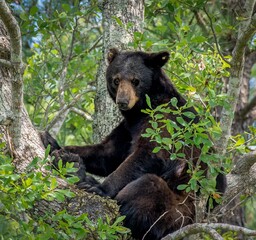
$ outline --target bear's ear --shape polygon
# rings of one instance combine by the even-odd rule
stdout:
[[[163,52],[153,53],[149,54],[148,58],[145,60],[146,64],[150,65],[151,67],[155,67],[160,68],[166,64],[169,59],[170,53],[166,51],[161,51]]]
[[[119,53],[119,52],[116,48],[113,48],[109,49],[107,56],[108,63],[110,64]]]

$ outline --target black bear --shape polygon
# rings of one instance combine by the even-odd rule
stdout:
[[[200,154],[200,149],[183,146],[182,150],[185,154],[185,159],[170,160],[170,151],[161,150],[157,153],[151,153],[158,143],[141,136],[150,125],[149,116],[140,110],[147,108],[146,93],[150,98],[153,109],[161,104],[169,103],[172,98],[176,96],[178,108],[185,105],[186,101],[178,92],[161,68],[169,60],[169,53],[165,51],[156,53],[134,52],[120,52],[116,49],[110,49],[107,59],[109,63],[106,74],[108,92],[120,110],[124,118],[121,122],[102,143],[90,146],[68,146],[61,148],[51,136],[46,134],[42,137],[45,145],[50,144],[56,156],[66,159],[70,156],[67,161],[77,161],[71,158],[76,154],[80,157],[80,165],[79,174],[81,181],[80,186],[85,186],[88,191],[104,196],[108,196],[117,200],[120,206],[120,213],[126,216],[124,224],[131,229],[133,237],[137,239],[154,240],[160,239],[167,234],[193,222],[195,211],[193,195],[177,189],[178,185],[188,183],[190,176],[187,171],[189,162],[196,164]],[[102,176],[107,176],[103,183],[99,184],[86,178],[85,171]],[[166,117],[176,122],[176,116],[169,112]],[[171,137],[168,133],[163,131],[162,137]],[[188,109],[196,115],[195,108]],[[201,163],[201,170],[207,167]],[[192,121],[199,122],[198,116]]]

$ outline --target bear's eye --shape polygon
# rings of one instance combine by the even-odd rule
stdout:
[[[115,86],[119,85],[120,80],[117,78],[116,77],[113,81],[114,85],[117,85]]]
[[[138,78],[137,80],[136,78],[131,81],[131,82],[134,86],[138,86],[140,82]]]

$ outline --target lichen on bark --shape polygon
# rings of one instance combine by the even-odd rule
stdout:
[[[133,33],[137,31],[141,31],[144,18],[144,2],[141,0],[117,0],[109,1],[105,0],[100,6],[103,12],[103,27],[104,31],[103,36],[103,56],[100,62],[96,78],[97,86],[97,90],[95,100],[94,131],[94,143],[100,142],[120,121],[122,119],[118,110],[110,97],[108,96],[105,79],[105,74],[107,66],[106,59],[106,54],[109,49],[115,47],[121,50],[128,49],[128,43],[133,41]],[[125,27],[127,23],[131,24],[129,28]]]

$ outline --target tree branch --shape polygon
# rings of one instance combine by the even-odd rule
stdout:
[[[193,11],[193,12],[197,21],[198,24],[202,30],[205,35],[208,35],[209,33],[206,26],[208,25],[205,23],[205,21],[202,16],[199,12],[200,11],[194,10]]]
[[[0,3],[0,10],[1,14],[0,17],[4,24],[8,32],[10,37],[11,51],[11,62],[15,62],[22,63],[22,49],[21,36],[20,29],[16,20],[13,16],[6,3],[4,2],[6,1],[1,0]]]
[[[70,44],[68,50],[68,52],[64,60],[62,69],[59,81],[59,99],[60,105],[61,107],[65,105],[64,95],[65,91],[66,78],[68,65],[72,57],[73,49],[75,41],[75,33],[78,26],[78,21],[76,17],[75,21],[75,25],[72,32]],[[64,59],[64,56],[63,57]]]
[[[196,224],[189,225],[182,228],[170,234],[163,238],[161,239],[164,240],[180,240],[187,236],[199,233],[203,233],[207,234],[211,236],[211,239],[221,240],[223,239],[219,233],[216,230],[232,231],[233,232],[247,236],[256,236],[256,231],[247,229],[247,228],[232,225],[223,223],[209,223],[211,224],[203,223],[194,223]]]
[[[70,111],[71,111],[81,116],[85,119],[91,121],[93,120],[90,114],[86,113],[86,112],[79,109],[75,107],[71,107]]]
[[[249,40],[252,38],[256,31],[256,18],[255,13],[251,18],[252,11],[253,10],[249,9],[244,17],[245,21],[239,25],[239,31],[238,37],[236,45],[233,51],[233,57],[231,61],[231,67],[229,71],[230,72],[229,87],[227,94],[227,100],[226,98],[227,104],[231,107],[227,108],[223,108],[221,115],[220,126],[222,130],[222,136],[215,144],[217,150],[221,155],[225,154],[228,141],[231,134],[231,128],[234,117],[234,114],[237,103],[239,97],[240,87],[243,72],[244,60],[245,49]],[[247,0],[245,6],[255,6],[255,0]]]
[[[54,118],[48,125],[45,130],[48,131],[56,124],[60,117],[62,115],[69,109],[75,105],[80,99],[84,94],[89,92],[96,91],[95,87],[91,87],[91,88],[85,90],[81,93],[79,94],[75,97],[74,98],[70,103],[63,106]]]
[[[211,219],[225,215],[229,213],[233,210],[229,207],[233,200],[242,194],[249,196],[255,192],[256,180],[256,151],[252,152],[242,156],[237,162],[232,172],[227,175],[227,188],[224,195],[223,200],[221,204],[214,208],[209,217]]]
[[[241,157],[237,162],[233,169],[232,170],[231,174],[248,174],[248,173],[250,169],[256,162],[256,151],[252,151],[252,152],[246,154],[242,156]]]
[[[170,234],[163,238],[161,239],[164,240],[181,240],[185,238],[187,236],[196,234],[200,233],[204,233],[208,235],[210,235],[211,239],[216,240],[223,240],[223,239],[219,233],[214,229],[206,224],[202,224],[197,223],[189,225],[188,225]]]
[[[239,118],[245,119],[247,114],[255,107],[256,107],[256,96],[254,96],[252,100],[237,114],[241,117]]]
[[[230,65],[230,62],[226,60],[221,51],[219,45],[215,30],[213,26],[213,23],[211,18],[206,9],[205,7],[204,10],[204,11],[208,18],[210,22],[210,27],[212,31],[216,47],[218,52],[220,56],[223,61]]]

